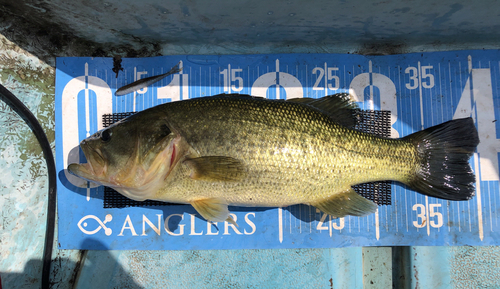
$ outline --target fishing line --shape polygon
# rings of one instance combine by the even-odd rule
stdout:
[[[42,284],[41,288],[49,288],[50,283],[50,273],[54,236],[56,204],[56,171],[54,159],[49,141],[40,124],[31,112],[18,98],[2,85],[0,83],[0,98],[6,103],[20,116],[21,116],[31,129],[40,143],[44,156],[46,160],[49,180],[48,185],[48,194],[47,217],[45,240],[43,253],[42,274]]]

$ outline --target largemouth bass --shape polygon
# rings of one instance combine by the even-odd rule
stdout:
[[[346,215],[361,216],[375,212],[377,205],[355,193],[351,186],[367,182],[389,180],[401,182],[417,192],[430,196],[450,200],[466,200],[473,197],[475,177],[468,162],[479,141],[477,131],[471,118],[453,120],[398,139],[381,138],[352,129],[356,122],[356,105],[348,99],[348,94],[339,94],[318,99],[271,100],[243,95],[219,95],[169,103],[150,108],[120,121],[82,141],[80,145],[87,159],[87,163],[69,165],[68,170],[79,177],[114,189],[129,198],[140,201],[148,199],[192,205],[202,217],[211,222],[231,221],[227,205],[244,206],[282,207],[297,204],[309,204],[334,217],[342,217]]]

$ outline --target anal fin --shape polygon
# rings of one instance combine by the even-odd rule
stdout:
[[[377,205],[370,200],[366,199],[359,195],[351,188],[343,192],[334,194],[330,198],[319,201],[311,204],[323,212],[338,218],[343,217],[347,215],[358,216],[362,216],[370,214],[376,211]]]
[[[218,198],[207,198],[203,199],[200,199],[189,202],[201,216],[210,222],[222,222],[226,221],[234,225],[238,226],[231,216],[230,216],[227,203],[223,200]]]
[[[234,158],[222,156],[206,156],[204,157],[192,158],[184,161],[192,170],[191,178],[196,180],[215,181],[238,181],[245,175],[244,164],[239,160]]]

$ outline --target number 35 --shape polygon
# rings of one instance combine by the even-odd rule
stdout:
[[[429,214],[428,219],[430,220],[427,220],[426,215],[426,209],[424,205],[422,204],[416,204],[414,205],[413,205],[412,209],[417,212],[417,220],[413,221],[413,225],[417,228],[422,228],[426,225],[426,221],[428,221],[430,226],[434,228],[438,228],[442,226],[443,224],[443,217],[441,213],[437,211],[441,206],[441,204],[429,204]]]

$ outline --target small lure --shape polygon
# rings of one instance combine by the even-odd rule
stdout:
[[[178,64],[174,66],[171,70],[166,73],[159,75],[146,78],[138,80],[134,82],[124,86],[120,88],[115,92],[115,96],[121,96],[138,90],[151,85],[159,81],[168,76],[179,72],[183,70],[181,69],[183,68],[179,68],[180,61]]]

